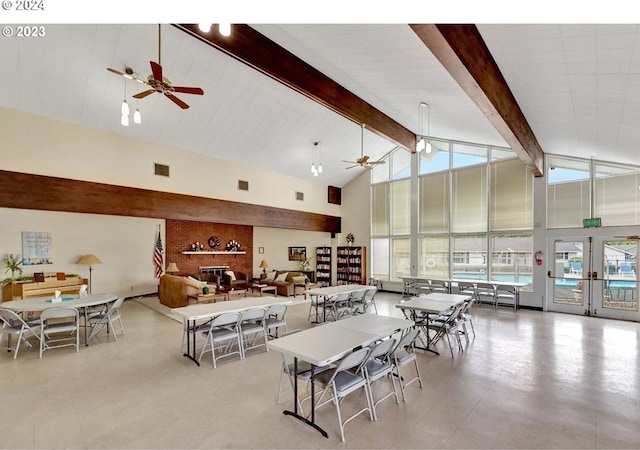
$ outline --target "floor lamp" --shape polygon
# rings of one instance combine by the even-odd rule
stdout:
[[[91,282],[92,274],[92,265],[100,264],[102,263],[100,259],[94,255],[92,254],[88,254],[86,255],[81,257],[77,262],[77,264],[84,265],[89,265],[90,278],[89,279],[89,290],[88,288],[89,293],[91,293],[92,285],[92,280]]]

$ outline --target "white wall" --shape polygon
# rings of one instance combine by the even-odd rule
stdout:
[[[103,263],[92,267],[92,292],[109,292],[117,295],[130,296],[156,292],[158,282],[154,275],[153,255],[159,225],[163,242],[166,245],[164,220],[100,215],[0,208],[0,256],[9,253],[22,255],[22,231],[51,232],[53,247],[53,264],[22,267],[24,275],[30,275],[34,272],[59,272],[74,273],[89,279],[89,267],[75,264],[81,256],[90,253],[95,254]],[[11,277],[10,273],[5,272],[0,278]]]

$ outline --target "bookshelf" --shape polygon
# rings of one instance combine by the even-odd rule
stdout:
[[[323,287],[330,286],[331,284],[332,248],[330,247],[325,246],[321,247],[316,247],[316,282],[320,284]]]
[[[365,285],[367,281],[366,260],[366,247],[354,246],[338,246],[336,259],[337,263],[337,285],[354,284],[360,284]]]

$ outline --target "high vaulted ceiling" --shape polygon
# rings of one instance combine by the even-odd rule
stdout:
[[[120,126],[120,105],[124,96],[124,80],[105,69],[131,67],[141,79],[150,74],[149,60],[158,61],[158,25],[47,25],[45,39],[0,39],[0,105],[261,168],[330,185],[343,186],[365,169],[346,169],[342,159],[353,160],[360,156],[360,125],[209,46],[173,26],[163,24],[161,58],[164,74],[175,85],[203,87],[204,96],[177,94],[191,106],[184,111],[161,95],[153,94],[137,102],[130,96],[145,87],[129,80],[126,87],[129,104],[142,110],[142,125]],[[526,25],[482,24],[477,26],[543,151],[640,165],[640,71],[640,34],[637,25]],[[305,25],[249,24],[255,29],[415,134],[422,130],[435,137],[507,147],[505,139],[407,24],[341,24]],[[383,156],[396,146],[368,129],[364,134],[364,153],[375,159]],[[320,158],[325,171],[317,179],[311,173],[313,142],[320,141]],[[420,123],[419,104],[424,101],[430,105],[429,124]]]

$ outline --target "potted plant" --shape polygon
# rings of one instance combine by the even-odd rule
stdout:
[[[574,298],[577,300],[582,300],[583,286],[583,282],[581,279],[577,284],[575,289],[572,290],[574,295]]]
[[[23,271],[20,265],[22,265],[22,260],[19,255],[9,254],[4,254],[3,261],[5,265],[5,272],[11,272],[11,278],[3,279],[3,284],[14,281],[21,276]]]

